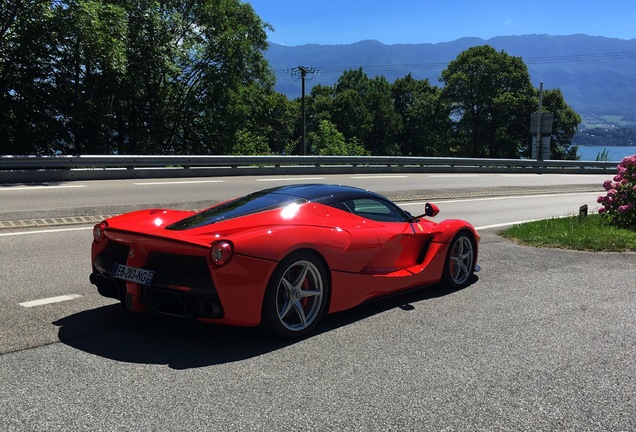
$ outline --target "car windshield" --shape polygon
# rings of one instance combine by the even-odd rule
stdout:
[[[212,224],[221,221],[265,211],[282,207],[292,202],[301,203],[307,202],[305,199],[290,195],[261,191],[217,205],[166,227],[166,229],[173,230],[186,230]]]

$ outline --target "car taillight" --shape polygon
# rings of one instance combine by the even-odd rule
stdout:
[[[212,264],[217,267],[223,266],[229,262],[233,254],[233,248],[232,244],[226,241],[221,241],[216,243],[212,244],[210,253]]]
[[[105,237],[104,232],[107,227],[108,227],[108,223],[106,221],[102,221],[102,222],[94,226],[93,231],[93,235],[96,242],[102,241]]]

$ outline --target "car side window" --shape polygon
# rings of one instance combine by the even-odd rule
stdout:
[[[337,209],[350,213],[352,212],[350,208],[347,206],[345,202],[333,202],[335,203],[330,203],[329,206],[330,206]]]
[[[376,221],[389,222],[407,222],[407,216],[395,205],[389,202],[373,198],[360,198],[346,201],[344,204],[348,207],[351,212],[359,216]]]

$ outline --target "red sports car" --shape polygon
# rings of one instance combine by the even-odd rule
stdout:
[[[101,295],[120,300],[127,311],[145,311],[193,318],[199,321],[241,326],[261,325],[276,335],[284,337],[299,337],[313,330],[324,314],[346,310],[369,300],[408,289],[441,282],[453,289],[465,287],[479,268],[476,264],[479,236],[470,224],[461,220],[445,220],[437,224],[428,219],[439,212],[435,205],[426,203],[424,215],[414,217],[381,195],[354,187],[320,184],[304,184],[278,187],[257,192],[216,205],[199,212],[158,209],[136,211],[111,218],[95,226],[93,232],[91,281]]]

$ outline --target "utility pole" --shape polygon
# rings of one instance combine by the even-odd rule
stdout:
[[[537,134],[536,138],[537,146],[537,160],[542,160],[546,157],[542,153],[541,124],[542,107],[543,97],[543,81],[541,81],[540,84],[539,97],[537,123],[538,121],[537,128]]]
[[[530,133],[533,137],[531,153],[532,153],[531,157],[539,161],[550,157],[550,143],[552,131],[553,117],[553,113],[549,112],[543,112],[543,81],[540,82],[538,111],[531,114],[530,129]]]
[[[312,67],[298,66],[298,67],[291,69],[292,77],[300,77],[302,84],[301,108],[302,114],[302,141],[303,155],[307,155],[306,140],[306,117],[305,94],[305,84],[307,75],[311,74],[313,79],[313,74],[318,72]]]

